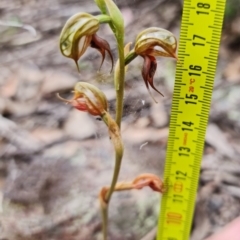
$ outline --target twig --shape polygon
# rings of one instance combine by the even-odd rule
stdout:
[[[25,29],[31,33],[35,38],[37,35],[36,29],[30,25],[24,24],[19,23],[11,21],[3,22],[5,21],[0,21],[0,25],[4,26],[13,27],[21,28]]]

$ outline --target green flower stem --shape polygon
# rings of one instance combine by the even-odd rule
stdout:
[[[134,48],[133,50],[130,51],[125,58],[125,65],[127,65],[138,56],[135,52]]]
[[[102,229],[103,239],[106,240],[107,240],[107,234],[108,230],[107,232],[108,226],[108,205],[101,205],[102,222]]]
[[[104,240],[107,240],[108,219],[108,208],[111,196],[114,191],[117,182],[120,169],[124,149],[123,146],[121,137],[120,130],[116,122],[113,120],[108,112],[106,112],[101,116],[103,120],[108,127],[111,140],[113,142],[115,153],[115,163],[114,172],[111,185],[109,190],[106,195],[106,199],[101,199],[105,202],[101,202],[102,219],[103,223],[102,227],[103,237]]]
[[[107,16],[109,15],[102,14],[100,15],[95,16],[99,21],[101,23],[111,23],[111,17]]]
[[[121,166],[123,151],[120,155],[116,150],[115,152],[115,162],[114,171],[109,191],[107,192],[105,200],[107,204],[102,208],[103,222],[103,234],[104,240],[107,240],[107,236],[108,216],[108,209],[112,194],[113,194],[118,178]],[[120,63],[120,68],[118,85],[117,96],[116,118],[116,121],[118,125],[120,130],[121,125],[121,121],[123,109],[123,105],[124,85],[124,73],[125,75],[124,66],[125,68],[124,60],[124,56],[122,59],[123,61],[119,61]],[[123,47],[121,50],[119,46],[119,52],[121,51],[123,54]]]
[[[114,192],[115,186],[117,182],[121,166],[122,158],[123,154],[123,150],[121,153],[117,152],[115,154],[115,163],[113,176],[109,191],[107,192],[105,200],[107,204],[109,203],[113,192]]]
[[[115,76],[117,86],[115,86],[116,90],[116,122],[118,125],[120,130],[121,128],[121,124],[123,109],[124,88],[125,74],[125,63],[124,50],[124,46],[123,39],[122,41],[118,41],[118,45],[119,63],[119,71],[116,72],[117,76]]]
[[[114,73],[118,75],[115,77],[117,86],[115,86],[116,90],[116,122],[118,126],[120,132],[121,126],[121,122],[123,110],[123,104],[124,90],[125,70],[124,49],[123,37],[119,38],[116,35],[118,44],[119,68],[119,70]],[[109,191],[107,192],[105,202],[109,203],[116,184],[117,182],[121,166],[122,158],[122,154],[118,154],[120,153],[116,152],[115,163],[114,171],[112,180]]]
[[[124,20],[121,12],[116,5],[113,0],[104,0],[107,9],[112,21],[109,24],[110,27],[115,35],[118,47],[118,51],[119,61],[115,67],[114,80],[116,92],[116,122],[112,123],[111,119],[108,117],[108,124],[110,133],[110,137],[111,137],[114,144],[115,150],[115,165],[112,180],[109,191],[106,194],[104,201],[104,208],[102,205],[103,217],[103,225],[104,223],[103,230],[104,240],[106,240],[107,236],[108,206],[113,192],[115,188],[120,170],[123,153],[123,145],[121,139],[120,132],[121,126],[121,122],[123,110],[124,85],[125,75],[124,45]],[[98,5],[102,7],[103,0],[97,0]],[[110,125],[110,120],[113,127],[112,129]],[[116,123],[118,127],[116,129]]]
[[[115,152],[115,164],[113,176],[111,185],[110,186],[109,190],[106,195],[106,198],[104,199],[107,205],[109,203],[111,196],[114,191],[116,183],[117,183],[118,177],[120,171],[122,159],[123,154],[124,150],[120,133],[119,125],[113,120],[109,114],[109,113],[106,112],[102,117],[103,120],[108,127],[109,129],[109,133],[114,146]]]
[[[119,134],[120,136],[121,123],[123,111],[124,84],[125,76],[125,70],[124,47],[124,41],[123,36],[119,38],[116,33],[116,37],[118,44],[118,52],[119,60],[115,67],[114,78],[116,93],[116,99],[117,97],[116,106],[116,123],[118,127]],[[123,147],[122,142],[118,141],[118,139],[112,139],[114,143],[115,153],[115,163],[113,175],[111,184],[109,189],[104,200],[106,204],[101,205],[102,215],[103,226],[102,230],[103,234],[103,240],[107,240],[108,224],[108,207],[117,182],[121,166],[123,153]],[[111,131],[109,120],[108,113],[107,113],[102,116],[103,120],[109,128],[109,131]],[[111,139],[112,137],[110,132]]]
[[[115,72],[114,80],[115,78],[116,99],[116,122],[119,128],[119,131],[121,131],[121,122],[123,110],[124,85],[125,75],[125,66],[124,45],[124,37],[122,36],[118,37],[116,33],[117,44],[118,42],[118,53],[119,59],[118,66],[115,67],[119,69]],[[121,150],[122,151],[118,151],[115,145],[115,162],[114,171],[109,191],[107,192],[105,200],[106,204],[105,206],[100,206],[102,207],[103,229],[102,227],[103,236],[103,240],[107,240],[107,236],[108,216],[108,207],[117,182],[121,166],[122,159],[123,153],[123,146]],[[105,122],[104,118],[103,119]]]

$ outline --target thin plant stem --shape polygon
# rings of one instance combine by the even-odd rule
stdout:
[[[115,189],[116,184],[118,179],[119,171],[120,173],[121,162],[123,154],[123,146],[120,134],[120,130],[117,124],[116,123],[106,111],[102,116],[102,118],[106,125],[108,126],[111,138],[112,139],[115,150],[115,163],[114,172],[111,184],[109,190],[107,191],[105,199],[102,199],[101,206],[103,223],[102,232],[103,232],[104,240],[108,239],[107,238],[107,234],[108,216],[108,208],[111,196]],[[116,129],[113,128],[115,124],[119,132],[117,135],[116,130]],[[114,133],[111,137],[111,131],[115,132]]]
[[[108,216],[108,209],[112,194],[113,194],[118,178],[118,177],[120,170],[121,166],[122,154],[120,156],[118,153],[114,153],[116,154],[115,159],[115,164],[113,176],[109,191],[107,192],[105,200],[106,204],[103,208],[103,206],[100,208],[102,208],[103,226],[102,230],[104,238],[104,240],[108,239],[107,238],[107,234]]]
[[[102,229],[103,239],[106,240],[107,240],[107,236],[108,222],[108,205],[106,204],[107,205],[102,206],[104,205],[101,206],[102,220]]]
[[[111,196],[114,191],[116,183],[117,183],[118,178],[121,166],[122,159],[122,155],[120,155],[117,153],[116,152],[115,160],[115,164],[113,176],[109,191],[107,192],[105,200],[107,204],[110,202]]]
[[[121,128],[121,124],[123,109],[123,104],[124,90],[125,72],[125,65],[124,50],[124,46],[123,39],[120,43],[120,41],[118,41],[118,45],[119,63],[119,72],[117,72],[118,76],[116,76],[117,81],[116,82],[117,86],[115,86],[116,90],[116,122],[118,125],[120,130]]]
[[[116,36],[118,44],[119,67],[119,71],[114,72],[118,75],[115,76],[116,82],[115,81],[116,87],[115,85],[116,93],[116,122],[118,126],[120,132],[121,126],[121,122],[123,110],[124,85],[125,75],[125,69],[124,48],[124,40],[123,35],[120,39]],[[115,162],[114,171],[110,187],[108,192],[107,192],[105,200],[106,204],[105,206],[101,206],[102,210],[103,228],[102,226],[103,238],[105,240],[107,240],[107,236],[108,216],[108,209],[112,194],[113,194],[118,178],[121,166],[123,151],[120,153],[116,151],[115,152]]]
[[[116,118],[116,122],[118,126],[120,132],[121,126],[121,122],[123,110],[123,104],[124,90],[125,70],[124,48],[123,38],[123,37],[117,40],[118,44],[119,64],[119,69],[120,70],[115,73],[119,76],[115,76],[117,80],[115,84],[117,84],[117,86],[115,86],[116,90]],[[120,154],[116,152],[115,160],[115,164],[113,176],[109,191],[107,192],[105,201],[108,203],[110,202],[111,196],[114,191],[115,186],[117,182],[121,166],[122,158],[122,154]]]

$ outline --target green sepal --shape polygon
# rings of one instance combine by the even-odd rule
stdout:
[[[104,0],[108,10],[110,16],[112,20],[112,22],[115,28],[115,33],[118,40],[123,39],[124,37],[124,22],[123,17],[119,9],[116,5],[112,0]]]
[[[107,10],[106,5],[104,1],[105,0],[94,0],[98,7],[100,9],[103,14],[107,14]]]

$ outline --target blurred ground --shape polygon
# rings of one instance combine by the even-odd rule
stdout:
[[[75,13],[83,11],[95,14],[99,12],[92,1],[76,0],[11,0],[0,0],[0,65],[1,69],[0,82],[0,176],[1,196],[3,203],[1,218],[0,240],[37,240],[96,240],[101,239],[101,225],[97,195],[101,187],[110,183],[112,173],[114,153],[104,124],[85,113],[75,110],[59,101],[56,97],[57,92],[67,98],[76,81],[89,81],[101,88],[108,97],[111,113],[114,114],[115,104],[115,96],[110,71],[110,62],[108,58],[99,74],[100,56],[96,51],[89,49],[80,62],[81,74],[77,73],[74,62],[61,56],[58,46],[58,40],[61,29],[66,20]],[[192,240],[202,240],[239,215],[240,211],[240,73],[240,4],[238,0],[229,0],[225,19],[209,125],[207,133],[192,235]],[[175,61],[170,59],[159,59],[155,83],[157,88],[164,93],[165,97],[154,94],[159,104],[154,103],[148,93],[141,77],[141,59],[137,59],[130,65],[126,78],[126,88],[122,134],[126,148],[121,173],[120,180],[132,180],[138,173],[149,172],[162,176],[167,141],[171,102],[174,81]],[[159,195],[145,188],[144,190],[115,194],[112,200],[110,210],[110,240],[152,240],[159,210]],[[165,28],[179,35],[182,2],[162,0],[136,0],[131,2],[117,0],[124,16],[126,27],[126,42],[133,41],[140,30],[150,26],[157,26]],[[100,35],[109,41],[115,55],[116,49],[112,35],[107,26],[102,26]],[[5,25],[26,24],[25,29]],[[37,33],[34,37],[34,28]]]

